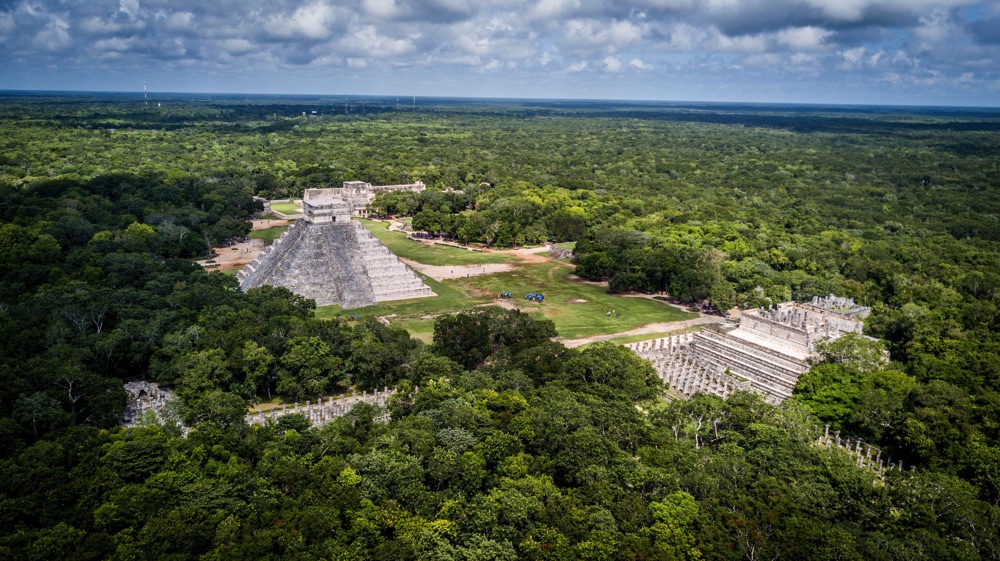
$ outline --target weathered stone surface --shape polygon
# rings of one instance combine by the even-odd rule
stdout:
[[[422,281],[361,224],[351,220],[352,204],[339,196],[342,189],[307,189],[303,198],[304,218],[296,222],[256,259],[237,274],[237,278],[243,291],[265,284],[285,287],[297,294],[315,300],[318,306],[338,305],[346,309],[363,307],[384,301],[435,296]]]
[[[316,223],[299,220],[256,261],[245,268],[238,276],[241,288],[245,290],[264,284],[285,287],[297,294],[315,300],[318,306],[337,304],[346,309],[368,306],[383,301],[434,296],[432,291],[361,224],[353,221],[331,221]]]
[[[868,309],[855,305],[853,300],[831,296],[822,299],[816,298],[809,304],[783,303],[769,310],[750,310],[743,313],[739,324],[707,327],[698,332],[626,345],[639,355],[651,360],[665,382],[684,395],[701,392],[727,397],[735,388],[761,393],[769,402],[777,403],[789,398],[799,377],[809,369],[809,361],[814,356],[816,342],[838,338],[849,333],[860,333],[863,327],[860,319],[867,314]]]

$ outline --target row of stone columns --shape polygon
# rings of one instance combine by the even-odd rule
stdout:
[[[884,462],[881,456],[883,451],[858,439],[842,438],[839,431],[830,434],[830,426],[826,424],[823,436],[818,439],[817,444],[828,448],[838,449],[851,455],[859,467],[866,467],[875,471],[881,479],[887,470],[895,469],[901,471],[903,467],[902,461],[893,462],[890,456]]]
[[[325,400],[319,399],[314,403],[308,400],[303,404],[296,402],[290,406],[286,404],[267,412],[261,411],[249,414],[245,418],[248,425],[266,425],[269,421],[273,422],[288,414],[302,414],[309,420],[312,426],[322,426],[347,413],[358,403],[367,403],[371,405],[384,408],[396,390],[387,388],[369,393],[365,390],[361,395],[343,396],[339,398],[330,397]]]
[[[671,354],[680,350],[689,344],[693,339],[693,332],[688,332],[661,338],[627,344],[626,347],[642,356],[649,353],[658,353]]]
[[[685,352],[673,354],[665,357],[654,357],[653,364],[659,375],[667,385],[684,395],[688,396],[697,393],[704,393],[725,398],[738,389],[752,391],[750,386],[731,377],[719,366],[700,359]]]

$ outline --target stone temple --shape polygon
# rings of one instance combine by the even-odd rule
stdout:
[[[661,377],[669,386],[684,395],[707,393],[726,397],[736,390],[752,391],[763,395],[769,402],[778,403],[790,397],[798,378],[809,369],[818,342],[835,339],[849,333],[862,333],[862,320],[869,312],[868,308],[858,306],[850,299],[831,296],[824,298],[815,297],[809,304],[783,303],[772,309],[749,310],[743,313],[738,324],[730,323],[704,328],[697,332],[630,344],[629,348],[651,361]]]
[[[241,289],[246,290],[265,284],[285,287],[297,294],[315,300],[318,306],[337,304],[346,309],[367,306],[386,301],[436,296],[422,281],[361,224],[351,219],[351,215],[363,209],[370,201],[370,190],[358,188],[357,196],[343,197],[353,192],[344,188],[326,189],[307,189],[303,197],[303,218],[294,222],[286,232],[237,275]]]

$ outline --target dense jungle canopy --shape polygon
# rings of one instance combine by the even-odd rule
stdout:
[[[0,100],[0,559],[994,559],[1000,556],[1000,161],[1000,113],[993,110],[578,102],[434,100],[411,107],[376,98],[161,96],[144,103],[136,96],[4,94]],[[262,210],[254,196],[284,197],[347,180],[382,184],[424,181],[427,192],[379,195],[377,211],[411,218],[414,227],[465,242],[497,247],[574,240],[577,275],[608,282],[610,291],[653,290],[720,308],[762,306],[836,292],[873,308],[864,330],[890,352],[890,364],[862,360],[864,348],[834,348],[800,381],[795,398],[775,408],[751,394],[664,403],[662,386],[649,364],[612,343],[574,351],[552,341],[553,324],[495,307],[439,318],[430,346],[371,318],[358,322],[317,320],[314,303],[270,286],[241,293],[232,276],[204,271],[192,261],[223,240],[248,232],[247,217]],[[291,399],[396,384],[389,424],[367,405],[320,429],[292,414],[267,427],[248,427],[242,418],[248,404],[275,396]],[[154,380],[176,389],[189,436],[173,425],[121,429],[124,379]],[[879,478],[841,453],[812,445],[825,425],[863,439],[908,467]]]

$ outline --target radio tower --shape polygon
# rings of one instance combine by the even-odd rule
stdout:
[[[145,80],[143,85],[144,89],[144,101],[146,106],[148,106],[148,103],[147,88]]]

